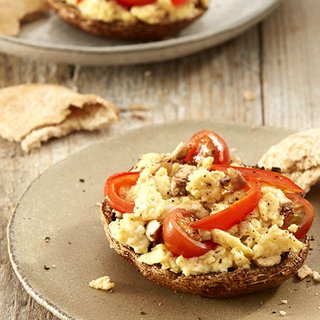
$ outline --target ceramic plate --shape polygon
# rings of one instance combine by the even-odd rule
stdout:
[[[56,62],[87,64],[94,65],[143,63],[167,60],[191,54],[218,44],[229,39],[242,32],[262,19],[274,9],[279,0],[261,0],[257,1],[247,0],[212,0],[212,5],[205,16],[188,28],[175,38],[158,42],[142,43],[128,43],[116,41],[112,41],[85,33],[64,23],[57,17],[52,15],[48,18],[25,24],[19,37],[0,37],[0,52],[22,56],[29,56],[35,59],[48,60]]]
[[[148,152],[166,152],[171,150],[182,140],[186,140],[195,132],[204,128],[212,129],[224,136],[231,147],[237,148],[239,154],[246,163],[254,164],[266,149],[289,133],[285,130],[247,127],[243,126],[205,122],[186,122],[143,128],[104,142],[74,155],[48,170],[29,187],[19,204],[8,228],[9,252],[14,270],[28,293],[40,303],[61,319],[84,319],[88,320],[111,319],[156,319],[197,320],[215,319],[218,314],[220,320],[227,319],[271,319],[279,317],[279,310],[285,310],[292,319],[315,319],[320,317],[318,287],[310,282],[291,279],[278,288],[241,297],[224,300],[207,299],[191,295],[174,293],[147,280],[131,265],[109,248],[99,217],[99,210],[96,203],[102,201],[102,192],[105,178],[112,173],[125,170],[135,163],[138,154]],[[104,275],[109,275],[116,284],[115,290],[111,293],[89,289],[88,282]],[[319,214],[316,218],[311,234],[316,236],[308,264],[316,269],[320,258],[318,232],[320,226]],[[320,190],[319,186],[311,191],[308,197],[316,206],[319,212],[319,202],[314,201]],[[282,299],[288,300],[288,305],[279,305]],[[50,242],[46,243],[44,237],[50,237]],[[44,265],[51,269],[45,271]]]

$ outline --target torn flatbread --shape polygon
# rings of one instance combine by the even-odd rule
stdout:
[[[74,131],[85,130],[91,131],[105,127],[113,121],[118,119],[118,110],[115,105],[93,94],[80,94],[62,86],[54,85],[30,84],[22,85],[5,88],[0,90],[0,136],[10,141],[20,142],[24,151],[30,151],[31,149],[40,147],[41,143],[53,137],[62,137]]]
[[[48,5],[46,0],[19,0],[15,1],[9,0],[0,0],[0,35],[14,36],[18,34],[20,30],[20,23],[23,22],[31,21],[47,12],[48,10]]]
[[[264,167],[268,169],[275,167],[281,168],[281,171],[298,185],[306,192],[310,191],[311,186],[320,181],[320,129],[313,129],[305,131],[299,132],[289,136],[270,148],[261,158],[258,163],[259,167]]]

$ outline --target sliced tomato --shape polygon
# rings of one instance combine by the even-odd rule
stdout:
[[[186,156],[183,162],[190,163],[198,163],[197,157],[206,156],[213,156],[215,164],[230,164],[230,152],[228,147],[226,143],[221,136],[216,133],[212,131],[207,130],[203,130],[195,134],[194,134],[188,144],[189,148]]]
[[[245,195],[239,200],[235,202],[229,207],[214,214],[190,224],[191,227],[196,228],[208,230],[215,229],[227,230],[244,220],[257,206],[262,196],[261,191],[260,184],[257,182],[248,182],[248,189]]]
[[[212,241],[206,242],[200,242],[201,239],[197,230],[190,227],[190,222],[195,221],[195,217],[192,213],[188,211],[183,209],[177,208],[168,213],[166,217],[163,222],[163,228],[162,230],[164,243],[173,255],[178,256],[182,255],[183,257],[188,258],[197,256],[201,256],[210,250],[215,248],[216,245]]]
[[[116,0],[119,4],[125,7],[129,7],[128,8],[135,6],[142,6],[154,3],[157,1],[155,0]]]
[[[228,168],[232,168],[241,172],[241,173],[246,180],[256,181],[277,187],[285,192],[297,193],[304,196],[304,191],[291,180],[283,175],[279,173],[268,170],[253,168],[242,167],[230,166],[214,164],[211,168],[211,170],[217,170],[221,171],[226,172]]]
[[[130,202],[123,198],[120,194],[120,188],[128,188],[134,186],[139,178],[140,172],[123,172],[112,175],[106,180],[104,188],[104,194],[108,202],[112,208],[123,213],[132,213],[134,208],[134,202]]]
[[[171,0],[173,5],[178,7],[179,6],[184,5],[186,2],[186,0]]]
[[[293,208],[294,214],[287,217],[282,228],[287,229],[291,224],[295,224],[299,226],[298,230],[294,234],[295,237],[299,239],[305,236],[311,227],[313,221],[314,215],[314,209],[311,203],[304,198],[297,194],[291,193],[286,193],[286,197],[293,201]]]
[[[119,4],[125,7],[130,8],[134,6],[142,6],[155,3],[158,0],[116,0]],[[172,4],[177,7],[185,4],[186,2],[186,0],[172,0]],[[77,0],[78,2],[78,3],[82,1],[83,0]]]

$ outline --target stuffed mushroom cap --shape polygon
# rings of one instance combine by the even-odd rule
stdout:
[[[183,18],[179,19],[173,21],[165,18],[159,22],[153,23],[148,23],[139,19],[134,19],[134,21],[119,20],[109,21],[110,22],[97,19],[89,18],[82,14],[78,7],[70,4],[63,0],[48,0],[50,6],[64,21],[78,28],[90,33],[104,37],[122,40],[137,41],[154,41],[172,37],[201,17],[207,11],[207,6],[200,0],[196,4],[195,8],[191,10],[189,15]]]
[[[112,237],[109,226],[113,216],[111,208],[105,200],[101,208],[101,217],[106,235],[112,249],[131,263],[148,279],[164,287],[172,289],[176,292],[194,294],[205,297],[216,298],[225,298],[244,294],[262,290],[279,286],[283,282],[291,277],[303,264],[308,255],[309,241],[307,237],[300,239],[304,246],[302,250],[297,254],[292,252],[283,254],[280,264],[269,267],[256,267],[246,270],[239,268],[232,271],[212,273],[200,275],[191,275],[187,276],[175,273],[169,270],[163,270],[160,265],[149,265],[142,263],[138,260],[139,256],[128,246],[121,243]]]

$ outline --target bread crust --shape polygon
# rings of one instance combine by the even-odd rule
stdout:
[[[108,224],[112,221],[112,209],[105,201],[101,208],[101,217],[104,228],[111,247],[114,250],[121,256],[136,266],[137,269],[148,279],[160,285],[171,289],[177,292],[193,294],[213,298],[223,298],[235,296],[279,286],[283,282],[289,278],[300,268],[307,257],[309,246],[309,239],[306,237],[301,240],[305,245],[299,254],[291,253],[284,255],[280,264],[270,267],[257,267],[249,270],[237,269],[235,271],[186,276],[182,274],[177,274],[169,270],[164,270],[158,265],[147,265],[138,261],[139,255],[134,252],[130,247],[120,243],[112,237]]]
[[[120,21],[106,22],[84,18],[81,14],[79,10],[75,7],[66,3],[62,0],[48,0],[50,6],[63,20],[87,32],[105,37],[124,40],[147,41],[155,41],[171,37],[178,33],[203,15],[207,9],[199,3],[198,12],[189,18],[173,22],[165,21],[155,24],[149,24],[141,21],[137,21],[133,23],[128,23],[124,21]]]

